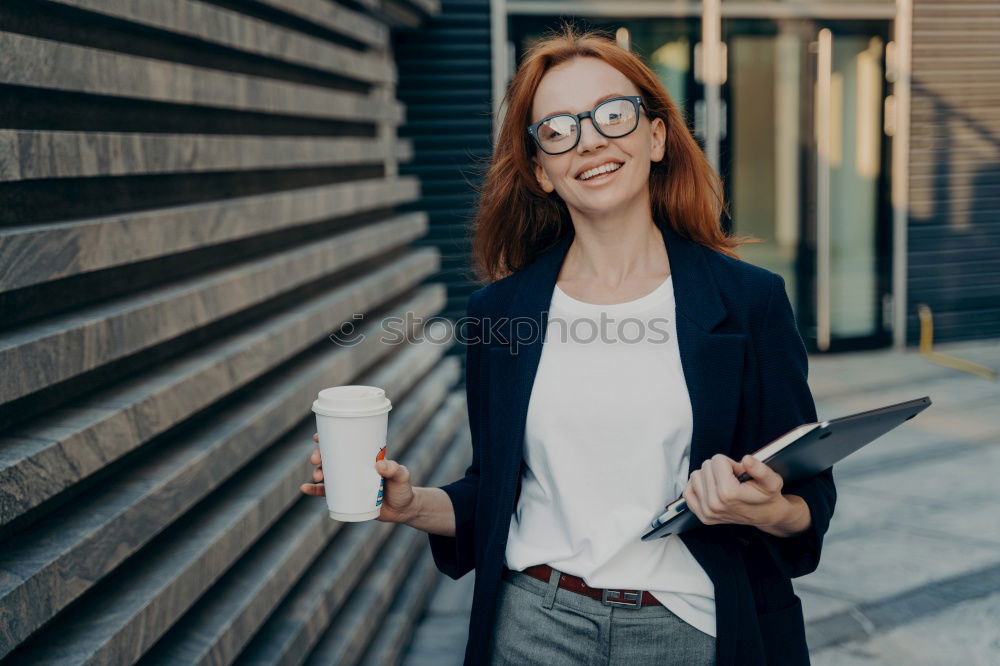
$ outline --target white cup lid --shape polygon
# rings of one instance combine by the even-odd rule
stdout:
[[[312,409],[315,413],[327,416],[346,417],[362,417],[382,414],[391,410],[391,402],[385,395],[384,389],[372,386],[354,385],[347,385],[323,389],[319,392],[318,397],[313,404]]]

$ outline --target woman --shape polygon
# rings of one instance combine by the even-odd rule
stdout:
[[[789,579],[814,571],[836,499],[831,470],[793,485],[747,454],[799,424],[818,420],[807,380],[807,359],[781,276],[739,260],[732,248],[748,240],[729,237],[718,227],[722,206],[719,183],[662,85],[638,58],[602,36],[567,30],[532,47],[507,91],[508,108],[480,198],[473,249],[476,267],[488,283],[469,297],[466,383],[474,457],[464,477],[441,488],[412,488],[406,467],[387,459],[376,466],[386,481],[381,520],[405,523],[427,532],[438,569],[456,580],[475,567],[476,577],[465,664],[808,664],[801,605]],[[650,520],[681,493],[704,526],[679,536],[641,542]],[[322,494],[321,484],[303,484],[303,493]],[[753,479],[741,484],[736,478],[746,471]]]

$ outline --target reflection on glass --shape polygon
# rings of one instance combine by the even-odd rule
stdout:
[[[837,338],[868,335],[876,328],[877,271],[876,240],[878,213],[878,182],[881,158],[882,40],[877,37],[835,35],[833,40],[831,120],[830,191],[831,290],[830,298],[831,336]]]
[[[691,50],[690,42],[686,36],[665,42],[651,53],[650,62],[652,68],[679,109],[685,109],[688,97],[687,82],[691,64],[690,54]]]
[[[664,86],[683,117],[687,120],[691,116],[692,95],[688,85],[691,77],[693,43],[697,41],[698,21],[682,18],[666,18],[664,19],[626,21],[618,24],[627,29],[633,51],[641,56],[649,65]]]
[[[806,51],[809,39],[793,29],[784,34],[779,26],[777,34],[729,34],[729,71],[730,121],[728,181],[734,233],[755,235],[767,242],[741,246],[741,258],[783,275],[792,304],[797,304],[797,289],[813,287],[813,283],[797,284],[796,265],[801,229],[815,223],[814,218],[802,223],[804,189],[810,182],[801,175],[813,167],[807,157],[820,138],[818,117],[802,118],[805,103],[818,115],[818,107],[804,97],[803,83],[813,74],[802,69],[810,61]],[[883,90],[882,41],[878,36],[833,34],[829,115],[830,217],[830,313],[832,338],[867,337],[878,330],[877,245]],[[809,90],[815,101],[816,89]]]
[[[749,234],[765,239],[765,243],[743,245],[740,249],[741,256],[750,262],[781,274],[785,279],[790,299],[796,303],[795,259],[799,241],[800,217],[800,124],[802,39],[796,34],[734,35],[729,39],[729,74],[731,119],[730,165],[730,200],[734,230],[738,235]]]

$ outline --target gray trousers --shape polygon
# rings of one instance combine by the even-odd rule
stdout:
[[[546,583],[520,572],[511,572],[505,569],[498,601],[497,618],[491,645],[491,665],[525,666],[535,664],[549,666],[600,666],[613,665],[642,666],[696,666],[713,664],[715,660],[715,639],[688,624],[661,605],[628,608],[606,605],[600,601],[557,586],[559,571],[553,570],[550,581]]]

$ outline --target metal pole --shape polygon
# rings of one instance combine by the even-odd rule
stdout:
[[[503,101],[507,83],[512,73],[508,69],[508,18],[506,0],[491,0],[490,11],[491,41],[492,89],[493,141],[497,140],[504,112]]]
[[[824,27],[818,34],[817,83],[816,94],[816,136],[817,148],[816,170],[817,282],[817,347],[821,352],[829,348],[831,335],[830,306],[831,267],[830,192],[831,120],[832,84],[832,32]]]
[[[720,164],[721,87],[722,77],[721,12],[720,0],[704,0],[701,25],[702,33],[702,43],[701,50],[705,105],[705,151],[707,159],[714,169],[719,170]]]
[[[899,352],[906,349],[908,247],[907,238],[909,203],[908,197],[909,169],[911,56],[912,42],[912,0],[897,0],[897,14],[894,28],[895,54],[894,62],[895,78],[893,89],[895,121],[892,145],[892,176],[891,195],[893,214],[892,292],[893,296],[893,348]]]

